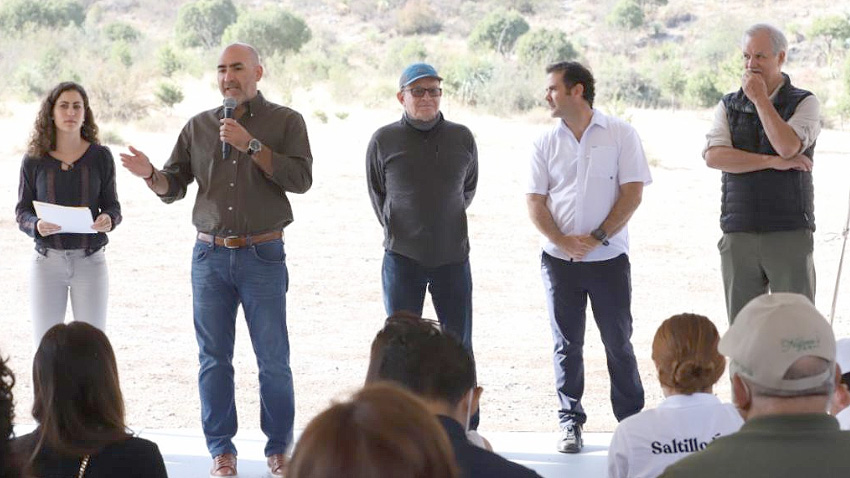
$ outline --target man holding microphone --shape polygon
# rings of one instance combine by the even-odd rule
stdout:
[[[250,45],[238,43],[225,47],[217,65],[219,87],[226,105],[197,114],[185,125],[169,159],[161,170],[156,169],[145,154],[131,146],[129,154],[121,154],[124,167],[143,180],[166,204],[183,198],[191,181],[197,180],[198,188],[192,219],[198,231],[192,262],[193,313],[200,360],[199,381],[203,430],[213,461],[210,476],[237,476],[236,451],[232,441],[237,429],[232,360],[237,309],[241,303],[258,363],[261,406],[261,427],[268,440],[264,449],[271,476],[283,476],[286,465],[285,451],[291,443],[294,417],[294,397],[286,319],[286,294],[288,282],[282,229],[294,220],[287,193],[305,193],[312,185],[312,157],[304,120],[298,112],[267,101],[256,87],[264,73],[257,51]]]

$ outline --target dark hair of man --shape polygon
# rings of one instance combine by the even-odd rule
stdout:
[[[850,372],[842,374],[841,378],[841,382],[850,387]]]
[[[34,401],[32,414],[39,425],[37,432],[38,440],[31,456],[31,465],[43,447],[47,446],[57,453],[72,456],[80,456],[96,453],[109,444],[124,440],[130,436],[126,429],[123,398],[120,388],[116,362],[113,350],[105,334],[95,327],[83,322],[76,321],[68,324],[58,324],[49,329],[43,338],[36,352],[33,365],[33,381]]]
[[[420,333],[426,335],[435,335],[440,333],[441,329],[439,323],[431,320],[422,319],[420,316],[410,311],[403,310],[395,313],[386,319],[384,326],[377,334],[371,345],[370,358],[365,383],[368,384],[379,380],[378,375],[382,360],[384,348],[391,339],[400,337],[414,333]]]
[[[377,379],[393,381],[405,387],[425,399],[441,401],[456,406],[464,396],[476,383],[474,362],[472,357],[457,339],[450,335],[439,331],[435,332],[433,327],[427,328],[422,326],[426,319],[405,319],[408,324],[400,327],[396,326],[388,330],[385,326],[386,341],[380,359],[377,375]],[[416,326],[416,320],[421,322]]]
[[[14,401],[12,391],[15,382],[15,378],[12,372],[7,366],[7,360],[0,359],[0,478],[16,478],[20,476],[20,472],[17,466],[10,447],[10,440],[13,434],[14,414]]]
[[[580,83],[583,87],[583,97],[592,108],[595,96],[595,81],[591,72],[580,63],[572,61],[563,61],[548,65],[546,68],[546,73],[561,72],[565,86],[571,88]]]
[[[62,82],[55,87],[42,102],[33,129],[28,147],[27,154],[34,157],[43,157],[49,152],[56,149],[56,126],[53,119],[53,111],[60,95],[66,91],[76,91],[82,96],[84,111],[84,119],[80,133],[81,138],[93,144],[100,144],[98,136],[98,127],[94,119],[93,113],[90,107],[88,95],[82,86],[73,82]]]

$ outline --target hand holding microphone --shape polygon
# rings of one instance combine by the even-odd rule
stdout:
[[[224,113],[222,118],[233,118],[234,112],[237,105],[237,101],[233,98],[229,97],[225,97],[223,101]],[[229,155],[231,147],[231,145],[225,141],[223,127],[224,129],[224,123],[222,123],[222,129],[221,133],[222,139],[222,158],[226,159]]]

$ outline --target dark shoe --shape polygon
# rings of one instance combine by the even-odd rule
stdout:
[[[237,477],[237,459],[235,454],[229,453],[224,453],[213,458],[213,464],[210,471],[210,477]]]
[[[580,424],[571,424],[563,427],[561,431],[561,436],[557,445],[557,450],[562,453],[579,453],[583,447],[582,428]]]

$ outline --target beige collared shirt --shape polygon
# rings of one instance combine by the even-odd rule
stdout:
[[[816,140],[820,132],[821,127],[819,102],[816,96],[812,94],[802,100],[798,105],[794,113],[787,122],[796,133],[801,142],[801,151],[808,149]],[[725,107],[721,99],[715,109],[712,127],[706,135],[706,143],[702,153],[703,160],[708,149],[717,146],[724,146],[733,147],[732,138]],[[784,83],[783,81],[768,97],[773,100]]]

